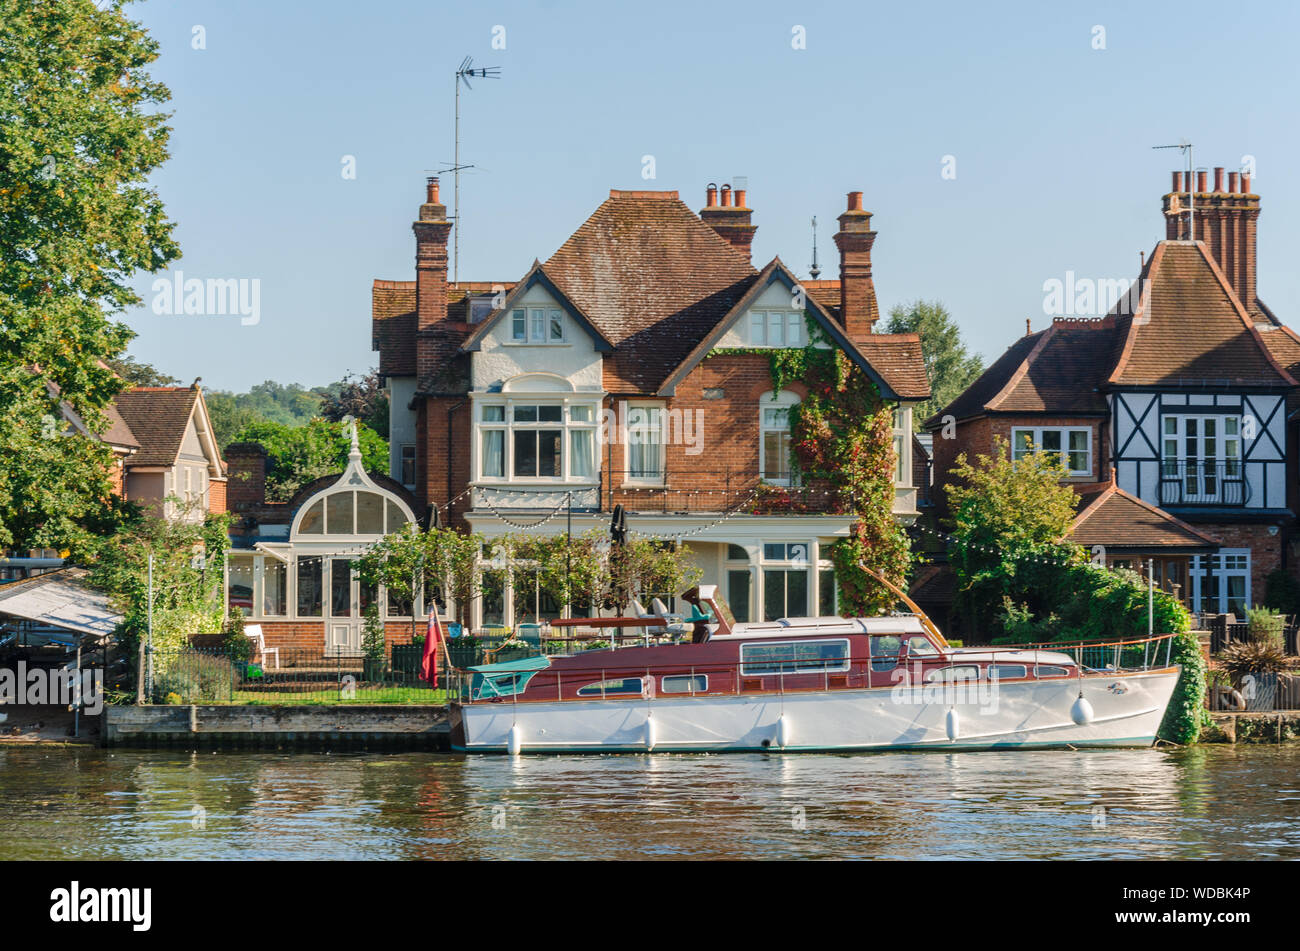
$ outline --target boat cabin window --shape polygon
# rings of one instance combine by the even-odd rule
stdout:
[[[1040,665],[1036,667],[1036,676],[1040,678],[1062,677],[1066,677],[1070,675],[1070,671],[1066,668],[1058,666],[1048,666]]]
[[[797,641],[770,643],[747,643],[741,645],[742,676],[834,671],[847,671],[849,667],[849,641],[844,639],[817,641]]]
[[[901,649],[902,639],[896,635],[876,635],[871,637],[870,642],[871,666],[874,671],[880,672],[892,670],[897,664],[897,659]]]
[[[960,665],[951,667],[933,670],[927,673],[925,677],[925,683],[971,681],[979,680],[979,669],[977,665]]]
[[[661,681],[663,693],[698,693],[707,691],[708,677],[702,673],[693,675],[669,675],[663,676]]]
[[[913,635],[907,639],[907,645],[908,653],[919,656],[936,655],[939,653],[938,649],[931,643],[929,639],[922,635]]]
[[[536,670],[493,673],[474,672],[470,686],[471,700],[485,700],[497,697],[509,697],[523,693],[529,682],[537,674]]]
[[[643,693],[643,682],[641,677],[630,677],[628,678],[612,679],[583,686],[578,689],[577,695],[582,697],[603,696],[611,696],[635,694],[639,695]]]
[[[1026,665],[996,664],[988,666],[987,673],[988,679],[992,681],[1000,680],[1025,678],[1027,675],[1027,670]]]

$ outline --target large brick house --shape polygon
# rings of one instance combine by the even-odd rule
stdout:
[[[1296,406],[1300,343],[1256,295],[1256,222],[1261,206],[1248,177],[1216,170],[1212,191],[1201,171],[1195,184],[1193,238],[1191,181],[1174,172],[1172,190],[1162,198],[1167,234],[1145,261],[1138,280],[1102,319],[1055,318],[1049,327],[1018,339],[972,386],[925,424],[933,434],[934,479],[939,506],[956,456],[991,452],[996,437],[1004,438],[1014,456],[1040,448],[1061,452],[1070,483],[1080,494],[1080,516],[1072,533],[1111,563],[1137,567],[1151,559],[1157,583],[1180,592],[1195,611],[1241,613],[1264,595],[1266,577],[1287,565],[1287,545],[1294,521],[1294,435],[1288,435],[1287,413]]]
[[[835,238],[841,261],[839,280],[801,282],[778,257],[757,269],[749,258],[755,227],[744,190],[710,186],[698,216],[672,191],[614,191],[556,252],[521,275],[497,282],[448,282],[449,221],[434,178],[415,222],[416,280],[374,282],[374,344],[391,398],[391,478],[414,495],[423,521],[435,507],[444,522],[470,526],[491,539],[519,530],[580,532],[607,525],[614,506],[624,506],[630,531],[689,544],[707,579],[722,584],[740,618],[834,613],[836,593],[827,545],[849,533],[851,516],[831,511],[825,487],[791,484],[788,409],[806,394],[797,380],[774,393],[768,350],[808,346],[811,325],[866,373],[895,408],[895,439],[902,452],[896,475],[896,515],[906,521],[917,514],[910,434],[912,405],[930,395],[917,336],[874,334],[878,311],[871,268],[871,216],[852,192]],[[560,614],[523,573],[515,572],[471,609],[474,624],[507,623]]]

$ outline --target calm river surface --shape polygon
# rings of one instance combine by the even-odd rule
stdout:
[[[1300,858],[1300,747],[1210,747],[1195,750],[842,755],[688,755],[508,758],[423,754],[198,753],[0,746],[0,856],[9,859],[269,859],[744,858]]]

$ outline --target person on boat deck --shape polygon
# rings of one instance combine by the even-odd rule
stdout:
[[[708,636],[708,626],[713,620],[712,613],[707,607],[692,603],[692,612],[685,620],[689,623],[693,623],[693,632],[692,643],[698,644],[704,643]]]

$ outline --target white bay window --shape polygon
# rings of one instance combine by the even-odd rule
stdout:
[[[1089,476],[1092,472],[1091,439],[1092,433],[1091,428],[1055,427],[1013,427],[1012,432],[1013,459],[1018,460],[1034,452],[1050,452],[1060,455],[1062,465],[1069,477]]]

